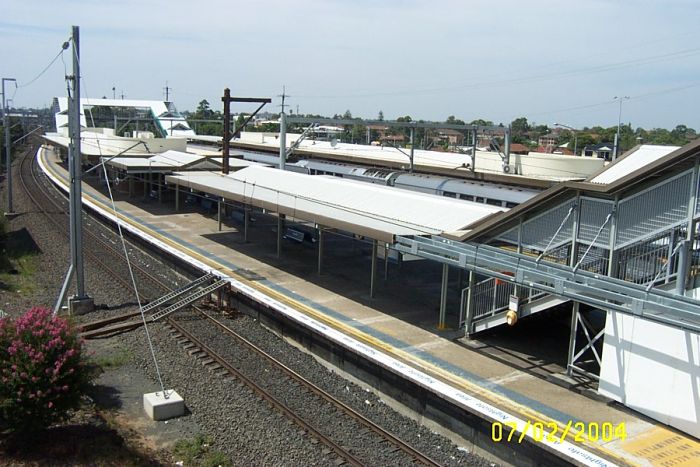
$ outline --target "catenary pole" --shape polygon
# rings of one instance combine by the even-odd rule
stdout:
[[[5,143],[6,169],[7,189],[7,214],[11,214],[13,211],[12,186],[11,163],[11,149],[10,126],[8,117],[7,98],[6,100],[5,83],[7,81],[17,81],[13,78],[2,78],[2,100],[3,120]]]
[[[82,177],[81,170],[81,152],[80,71],[79,26],[72,26],[71,42],[73,49],[73,74],[71,78],[71,95],[69,101],[69,126],[71,141],[69,147],[70,208],[71,260],[76,280],[76,295],[69,300],[72,312],[80,313],[92,310],[92,301],[85,292],[84,265],[82,251],[82,198],[81,181]]]

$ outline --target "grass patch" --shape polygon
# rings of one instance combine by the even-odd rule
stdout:
[[[181,440],[176,443],[173,453],[176,461],[182,461],[185,467],[195,466],[196,467],[218,467],[216,466],[227,467],[232,466],[231,460],[222,452],[211,448],[213,441],[209,437],[199,434],[192,439],[186,440]]]
[[[21,229],[16,231],[6,232],[7,224],[5,219],[1,217],[0,226],[0,289],[27,295],[34,293],[38,287],[34,278],[39,267],[39,255],[41,251],[27,229]]]
[[[112,369],[122,367],[133,358],[133,352],[128,349],[114,349],[107,354],[91,357],[90,363],[95,365],[103,369]]]
[[[0,288],[23,295],[31,295],[37,290],[37,283],[34,277],[38,269],[39,262],[39,258],[37,254],[29,254],[7,262],[8,264],[1,265],[6,267],[0,270]]]

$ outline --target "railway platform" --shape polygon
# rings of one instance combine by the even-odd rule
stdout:
[[[494,443],[507,443],[510,432],[507,421],[510,416],[527,421],[533,437],[537,426],[555,426],[560,436],[566,429],[567,450],[550,444],[547,449],[557,449],[568,462],[584,465],[696,465],[700,457],[700,443],[695,439],[586,391],[587,395],[555,383],[563,367],[549,351],[533,351],[546,346],[568,345],[567,330],[561,340],[556,335],[556,321],[523,323],[485,337],[466,341],[456,327],[458,317],[452,316],[453,329],[437,329],[435,317],[439,299],[440,267],[433,270],[423,262],[397,264],[387,263],[386,275],[374,298],[370,298],[367,249],[354,240],[341,237],[326,240],[325,274],[317,275],[315,251],[303,242],[286,242],[281,257],[277,257],[275,223],[263,216],[253,220],[246,243],[240,224],[229,218],[219,231],[216,214],[206,214],[200,207],[186,206],[176,213],[172,202],[161,202],[145,197],[132,197],[120,192],[116,201],[118,216],[131,230],[153,238],[162,246],[236,281],[244,289],[270,297],[300,320],[316,323],[330,335],[346,336],[365,352],[381,354],[381,358],[399,362],[403,372],[417,372],[425,376],[425,386],[471,403],[471,411],[492,422]],[[38,154],[44,169],[51,178],[66,186],[67,174],[52,151],[41,149]],[[109,197],[95,185],[83,184],[84,203],[105,212],[111,212]],[[509,442],[518,443],[519,432]]]

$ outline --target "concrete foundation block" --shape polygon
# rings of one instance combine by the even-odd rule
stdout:
[[[69,313],[73,315],[81,315],[86,314],[92,312],[95,308],[94,303],[94,299],[90,297],[79,298],[75,297],[68,298]]]
[[[185,406],[183,398],[173,390],[166,390],[167,399],[162,391],[152,393],[144,394],[143,399],[144,410],[151,419],[155,421],[164,420],[181,416],[185,414]]]

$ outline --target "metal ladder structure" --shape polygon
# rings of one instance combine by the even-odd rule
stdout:
[[[149,303],[141,309],[144,313],[148,312],[156,308],[165,303],[175,299],[183,295],[216,277],[214,274],[208,273],[184,286],[177,289]]]
[[[203,297],[215,291],[229,283],[227,279],[221,279],[216,282],[204,288],[195,290],[194,292],[172,305],[151,315],[151,320],[155,322],[159,319],[164,317],[193,303]]]

